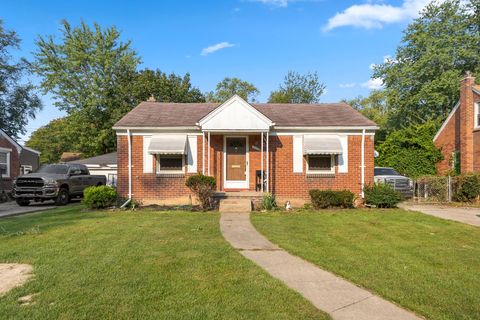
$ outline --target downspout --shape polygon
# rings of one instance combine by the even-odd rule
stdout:
[[[362,199],[364,198],[364,194],[365,176],[365,137],[366,131],[364,128],[362,131],[361,156],[361,195]]]
[[[132,157],[131,134],[130,129],[127,129],[128,149],[128,200],[123,204],[122,204],[120,208],[123,208],[127,206],[132,200]]]

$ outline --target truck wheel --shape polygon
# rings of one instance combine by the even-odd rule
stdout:
[[[18,198],[17,197],[16,202],[19,206],[28,206],[30,202],[29,200],[25,199]]]
[[[59,190],[57,197],[55,200],[55,205],[60,206],[66,205],[69,203],[70,199],[68,190],[64,188],[63,188]]]

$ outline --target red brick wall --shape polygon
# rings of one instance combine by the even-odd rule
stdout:
[[[445,174],[452,170],[452,152],[456,151],[460,151],[461,167],[461,172],[466,173],[476,171],[480,171],[480,132],[474,132],[474,104],[480,101],[480,95],[476,94],[472,89],[474,82],[474,78],[470,77],[466,77],[461,83],[460,106],[454,114],[446,124],[444,128],[440,133],[435,141],[435,145],[441,149],[444,159],[437,164],[437,170],[439,174]]]
[[[10,142],[5,138],[2,136],[0,136],[0,147],[4,148],[11,149],[10,156],[10,177],[8,178],[3,178],[4,186],[7,189],[11,189],[12,185],[12,180],[19,176],[20,171],[19,156],[16,146]]]
[[[337,165],[335,176],[307,176],[304,159],[304,173],[293,173],[293,136],[270,136],[270,190],[277,195],[306,199],[308,198],[308,190],[313,188],[330,189],[349,189],[358,195],[361,191],[361,136],[349,136],[349,148],[348,173],[338,173]],[[132,136],[132,191],[134,199],[143,201],[148,200],[161,202],[164,200],[191,196],[190,191],[185,186],[186,176],[158,176],[154,173],[143,173],[143,136]],[[224,139],[223,135],[212,135],[210,139],[210,173],[217,178],[217,190],[223,190],[223,143]],[[117,146],[118,156],[118,190],[121,195],[128,196],[128,141],[126,136],[118,136]],[[255,190],[255,171],[261,169],[261,152],[253,149],[254,145],[260,146],[260,135],[249,136],[250,190]],[[365,148],[365,184],[373,183],[373,170],[374,166],[373,151],[373,137],[367,136]],[[202,172],[202,137],[198,136],[198,172]],[[207,151],[204,161],[207,162]],[[209,145],[205,143],[205,151]],[[204,170],[207,175],[208,170]]]

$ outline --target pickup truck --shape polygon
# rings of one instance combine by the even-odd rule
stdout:
[[[413,197],[413,181],[407,177],[403,176],[394,169],[387,167],[374,167],[374,181],[377,183],[384,183],[390,185],[393,189],[397,191],[406,199]]]
[[[42,166],[37,172],[24,175],[19,177],[14,181],[13,186],[12,195],[15,199],[18,205],[23,206],[29,205],[30,201],[37,201],[54,200],[56,205],[67,205],[72,197],[82,197],[84,189],[90,186],[106,185],[106,177],[102,175],[90,175],[88,169],[85,165],[77,164],[52,164]]]

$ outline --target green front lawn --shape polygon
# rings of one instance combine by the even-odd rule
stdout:
[[[399,209],[391,210],[344,210],[323,212],[255,214],[251,217],[255,227],[272,241],[290,252],[373,291],[430,319],[480,319],[480,228],[465,225]]]
[[[22,287],[15,289],[0,299],[0,319],[327,319],[326,315],[320,312],[304,299],[278,281],[272,278],[229,246],[221,236],[218,223],[219,215],[215,213],[161,212],[140,211],[136,212],[86,212],[80,204],[38,214],[0,220],[0,262],[31,263],[34,267],[35,278]],[[18,303],[17,298],[37,292],[34,305],[23,306]]]

